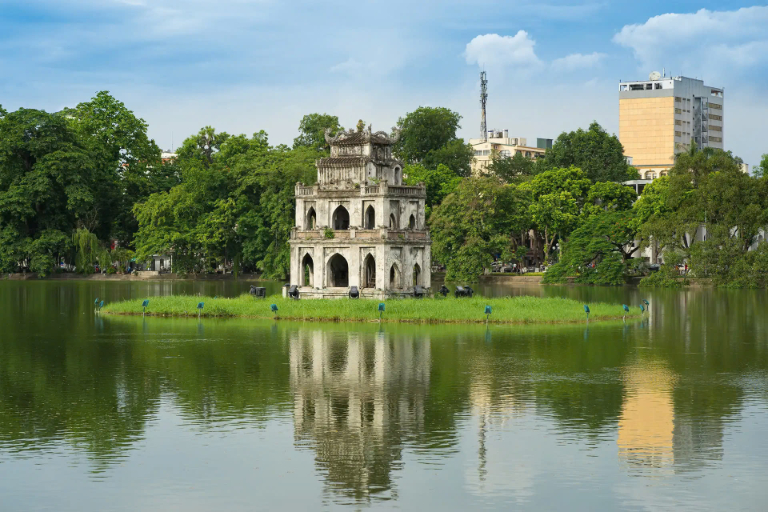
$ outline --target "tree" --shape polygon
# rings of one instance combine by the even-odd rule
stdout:
[[[546,282],[563,282],[567,276],[574,276],[576,282],[590,284],[615,285],[625,284],[626,262],[639,247],[628,249],[636,238],[636,229],[633,221],[634,213],[630,210],[611,210],[597,213],[593,215],[572,232],[567,242],[563,244],[562,256],[559,262],[548,269],[545,279]]]
[[[592,182],[604,181],[621,182],[639,178],[637,171],[626,163],[623,147],[615,135],[609,135],[597,122],[593,122],[586,131],[581,128],[573,132],[563,133],[559,136],[551,148],[546,153],[546,165],[551,168],[577,167],[583,170]]]
[[[587,217],[601,213],[605,211],[614,211],[629,210],[637,198],[635,191],[629,187],[618,183],[610,182],[597,182],[592,185],[589,190],[586,203],[583,210],[583,215]]]
[[[178,159],[181,161],[191,159],[195,159],[199,161],[206,167],[213,165],[215,156],[221,148],[221,145],[226,142],[230,135],[225,132],[217,132],[212,126],[206,126],[199,131],[197,135],[185,139],[181,146],[177,151]]]
[[[294,139],[293,148],[306,147],[320,150],[329,151],[330,147],[325,140],[325,131],[330,130],[332,134],[345,130],[339,123],[338,117],[325,114],[314,113],[303,116],[299,126],[299,136]]]
[[[465,144],[462,139],[457,139],[449,142],[445,145],[429,152],[423,160],[423,164],[428,168],[435,169],[440,165],[444,165],[457,175],[461,177],[466,177],[471,175],[471,163],[475,152],[469,144]]]
[[[753,169],[753,176],[760,178],[768,177],[768,153],[762,155],[761,163]]]
[[[100,182],[106,171],[98,166],[98,158],[71,127],[64,116],[28,109],[20,109],[4,116],[0,121],[0,234],[4,247],[0,254],[0,267],[5,271],[14,271],[24,259],[35,260],[35,266],[44,272],[48,272],[67,248],[60,241],[68,238],[77,226],[98,226],[97,207],[99,200]],[[36,255],[29,251],[43,251]]]
[[[527,224],[527,201],[525,192],[512,185],[505,185],[496,178],[470,178],[461,181],[456,191],[448,195],[439,206],[435,208],[430,219],[433,244],[433,257],[445,265],[447,270],[446,280],[468,280],[477,278],[488,267],[498,253],[508,255],[512,248],[510,234],[521,231]]]
[[[455,191],[462,179],[455,174],[451,169],[442,164],[438,165],[436,169],[429,169],[419,164],[406,165],[403,172],[404,177],[404,183],[408,185],[416,185],[420,183],[424,183],[426,188],[426,213],[428,218],[433,208],[441,203],[445,197]]]
[[[526,157],[520,152],[516,152],[513,157],[503,157],[497,154],[493,155],[491,162],[488,168],[488,172],[497,176],[508,183],[513,183],[525,181],[535,174],[536,164],[534,160]]]
[[[395,154],[409,164],[415,164],[420,163],[429,168],[435,168],[441,163],[449,167],[459,176],[470,176],[470,166],[473,155],[472,148],[456,137],[456,133],[460,126],[461,115],[444,107],[420,107],[398,120],[397,126],[400,131],[400,137],[394,148]]]
[[[101,91],[89,101],[78,104],[74,109],[65,109],[64,113],[70,121],[73,129],[79,133],[98,162],[102,174],[96,184],[98,188],[96,208],[98,215],[98,227],[93,227],[100,239],[115,238],[125,245],[131,245],[134,232],[138,227],[131,211],[133,204],[144,199],[151,193],[170,188],[176,181],[169,173],[170,168],[162,164],[160,148],[147,135],[148,124],[139,118],[121,102],[117,100],[106,91]]]
[[[533,224],[543,234],[544,242],[544,257],[546,262],[557,240],[564,241],[571,232],[578,227],[582,212],[582,208],[592,184],[581,169],[571,167],[546,171],[536,176],[529,182],[524,183],[521,187],[530,192],[532,200],[529,210]]]

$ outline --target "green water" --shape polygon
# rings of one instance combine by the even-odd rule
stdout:
[[[768,490],[768,329],[765,292],[704,290],[662,291],[576,287],[484,287],[484,294],[562,295],[582,300],[637,304],[646,297],[652,306],[643,322],[582,326],[430,326],[296,323],[264,321],[102,317],[93,313],[93,299],[113,300],[177,293],[229,296],[241,294],[249,285],[229,282],[133,283],[2,281],[0,285],[0,511],[311,510],[322,508],[429,510],[765,510]]]

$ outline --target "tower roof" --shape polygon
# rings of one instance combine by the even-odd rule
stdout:
[[[366,145],[370,143],[382,145],[391,145],[395,143],[399,140],[399,130],[393,128],[393,135],[391,136],[384,131],[380,131],[373,133],[371,129],[371,124],[366,129],[359,131],[351,128],[348,132],[342,131],[333,136],[330,135],[330,129],[325,130],[325,140],[331,146],[347,146]]]

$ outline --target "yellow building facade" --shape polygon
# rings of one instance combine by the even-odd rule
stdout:
[[[723,149],[724,125],[723,119],[724,91],[720,88],[714,88],[704,85],[703,81],[684,77],[664,77],[659,73],[653,72],[647,81],[619,83],[619,137],[624,149],[624,154],[638,170],[641,179],[646,180],[665,175],[674,164],[676,154],[689,150],[694,143],[698,148],[708,147]]]
[[[619,106],[619,136],[624,147],[625,155],[632,157],[632,165],[640,170],[641,176],[645,178],[644,171],[650,171],[658,173],[656,177],[674,164],[675,144],[675,127],[674,97],[659,97],[657,98],[632,98],[620,99]]]

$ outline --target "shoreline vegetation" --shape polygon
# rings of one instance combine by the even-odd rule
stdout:
[[[384,302],[385,308],[381,322],[418,323],[486,323],[485,307],[490,305],[492,312],[487,322],[495,324],[557,324],[586,322],[584,304],[571,299],[522,296],[501,298],[448,298],[402,299],[391,299]],[[274,295],[260,300],[245,294],[235,298],[220,298],[193,296],[173,296],[151,297],[145,314],[149,316],[172,317],[194,317],[199,316],[209,318],[238,318],[346,322],[379,322],[378,300],[366,299],[327,299],[293,300]],[[590,321],[619,320],[625,315],[621,304],[590,303]],[[143,315],[142,299],[134,299],[107,304],[102,309],[102,313],[116,315]],[[641,318],[639,307],[632,307],[626,318]],[[273,303],[278,309],[275,314],[271,309]],[[202,302],[204,306],[200,312],[197,307]]]

